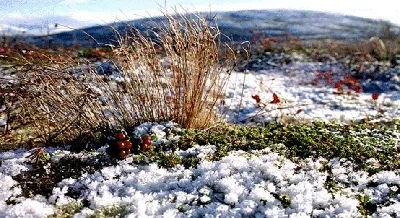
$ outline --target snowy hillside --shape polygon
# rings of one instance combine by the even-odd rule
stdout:
[[[351,40],[355,41],[369,38],[373,36],[379,35],[382,27],[381,21],[357,17],[309,11],[279,10],[258,10],[256,11],[219,12],[208,14],[204,13],[203,16],[216,19],[221,32],[237,41],[251,40],[254,33],[261,33],[266,36],[275,37],[284,37],[288,35],[299,38],[306,41],[309,40],[326,39]],[[115,40],[114,28],[122,33],[131,25],[141,30],[144,30],[158,25],[166,20],[159,17],[134,20],[127,22],[114,23],[109,25],[101,26],[96,26],[83,29],[60,33],[52,35],[52,45],[58,45],[71,46],[77,43],[84,46],[93,46],[97,45],[88,34],[101,43],[113,43]],[[42,45],[46,42],[40,37],[34,37],[29,40],[36,45]],[[393,32],[400,32],[400,27],[394,26]]]

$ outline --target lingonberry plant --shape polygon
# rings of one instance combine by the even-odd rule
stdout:
[[[109,143],[110,145],[107,151],[110,155],[115,157],[124,158],[130,154],[131,153],[131,149],[134,149],[132,143],[124,130],[120,130],[116,132],[113,138]]]

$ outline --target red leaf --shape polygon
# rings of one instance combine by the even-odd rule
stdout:
[[[268,40],[264,38],[262,41],[262,43],[264,46],[268,46],[269,45],[269,41]]]
[[[8,48],[2,47],[0,47],[0,53],[7,53],[8,52]]]
[[[325,77],[325,82],[330,85],[331,84],[333,84],[333,78],[331,77],[327,77],[326,79]]]
[[[258,95],[252,95],[252,97],[255,101],[256,100],[257,103],[260,103],[261,101],[260,96]]]
[[[303,110],[302,109],[298,109],[296,113],[297,114],[301,113]]]
[[[273,101],[270,103],[276,104],[280,103],[280,100],[276,93],[273,93]]]
[[[377,100],[379,96],[379,94],[377,93],[373,93],[372,95],[372,99],[375,100]]]
[[[361,91],[361,86],[357,85],[359,86],[354,87],[353,89],[356,93],[360,93]]]
[[[338,90],[340,90],[342,85],[343,85],[343,80],[340,80],[334,84],[334,87]]]

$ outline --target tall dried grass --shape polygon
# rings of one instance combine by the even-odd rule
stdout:
[[[124,77],[129,79],[123,84],[127,92],[132,94],[131,101],[136,106],[134,110],[130,110],[130,117],[135,120],[173,120],[187,128],[201,128],[209,126],[214,120],[214,108],[218,100],[223,95],[223,89],[232,69],[235,56],[234,51],[226,44],[222,44],[220,31],[216,25],[212,26],[203,18],[199,16],[186,16],[179,14],[175,16],[166,13],[167,23],[159,26],[148,34],[155,36],[155,40],[145,37],[137,29],[132,28],[133,35],[120,38],[120,47],[117,54],[117,62],[123,66]],[[160,53],[165,54],[164,58]]]
[[[149,121],[162,121],[171,120],[180,124],[186,128],[204,128],[210,126],[216,119],[215,108],[218,101],[223,95],[224,86],[228,79],[235,60],[235,53],[227,44],[223,44],[221,40],[222,36],[215,22],[211,25],[206,19],[200,16],[179,14],[173,15],[165,13],[168,21],[149,31],[149,36],[145,36],[137,29],[131,26],[131,33],[119,37],[119,46],[115,50],[115,56],[113,61],[122,69],[116,77],[98,74],[95,69],[88,64],[77,63],[74,59],[67,59],[45,65],[31,65],[21,77],[21,84],[27,95],[21,99],[22,110],[21,115],[25,119],[29,119],[29,132],[35,138],[40,138],[47,143],[71,140],[85,131],[101,126],[130,128],[137,124]]]

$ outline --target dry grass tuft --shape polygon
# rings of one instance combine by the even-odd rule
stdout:
[[[72,140],[86,131],[101,126],[111,128],[123,127],[127,129],[140,123],[151,121],[162,121],[171,120],[180,124],[186,128],[204,128],[210,126],[216,119],[215,109],[219,98],[223,96],[224,86],[231,72],[235,58],[235,53],[228,45],[221,42],[221,34],[214,21],[212,26],[205,18],[180,14],[172,15],[165,13],[169,21],[150,31],[148,36],[142,35],[139,30],[132,27],[131,35],[120,36],[119,40],[120,46],[114,50],[113,62],[121,69],[118,76],[100,75],[92,65],[77,58],[68,56],[55,58],[48,56],[47,60],[42,62],[33,62],[23,58],[18,74],[19,80],[19,93],[25,93],[18,96],[18,118],[24,125],[13,133],[20,132],[14,137],[19,138],[26,137],[19,142],[35,144],[42,143],[50,144],[63,143]],[[46,59],[46,55],[42,54],[42,59]]]
[[[128,115],[125,119],[129,124],[136,122],[167,120],[172,120],[187,128],[203,128],[209,126],[215,119],[214,108],[218,100],[223,95],[223,89],[232,69],[235,57],[234,52],[227,44],[221,45],[221,33],[216,25],[212,26],[203,18],[199,16],[190,17],[179,14],[175,16],[165,13],[168,22],[149,32],[155,39],[143,36],[137,29],[132,28],[133,36],[120,37],[120,47],[117,52],[117,61],[123,67],[124,87],[124,91],[130,94],[128,99],[134,107],[127,110],[121,109],[120,113]],[[115,104],[120,100],[115,99]]]

